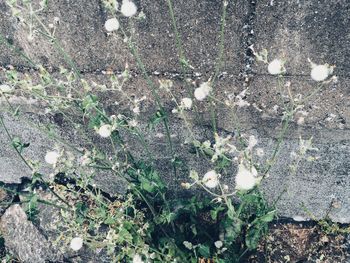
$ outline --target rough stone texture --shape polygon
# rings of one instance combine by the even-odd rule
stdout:
[[[349,46],[350,42],[350,29],[348,25],[349,18],[350,4],[348,0],[330,0],[308,1],[304,0],[296,1],[292,0],[282,1],[257,1],[256,5],[255,34],[255,47],[257,51],[266,48],[269,52],[269,59],[282,58],[286,60],[287,75],[305,75],[309,76],[310,68],[307,58],[310,58],[314,63],[321,64],[327,63],[336,65],[335,74],[349,77],[349,71],[350,63],[347,58],[350,54]],[[258,67],[258,73],[265,74],[267,73],[266,67]]]
[[[39,171],[47,178],[53,171],[52,167],[51,167],[44,162],[46,152],[53,150],[55,145],[60,143],[49,137],[45,131],[40,130],[37,125],[38,123],[55,125],[55,123],[50,119],[36,112],[36,115],[28,113],[17,120],[8,114],[2,114],[5,124],[8,128],[11,135],[18,137],[24,142],[30,142],[30,146],[23,151],[23,155],[27,160],[38,161],[43,165]],[[21,183],[21,178],[31,178],[32,172],[24,163],[13,148],[8,137],[1,126],[0,140],[1,144],[0,153],[0,181],[9,184]],[[121,193],[125,191],[124,183],[119,179],[116,176],[101,172],[100,176],[96,178],[95,183],[103,190],[112,194]],[[64,139],[62,140],[78,147],[85,145],[83,139],[76,139],[78,134],[69,132],[72,127],[66,126],[60,129],[56,128],[57,133]],[[63,131],[67,127],[68,132]]]
[[[337,65],[335,73],[340,76],[338,83],[328,85],[303,108],[307,113],[304,124],[296,125],[297,118],[293,121],[277,163],[264,184],[264,189],[269,200],[275,200],[284,188],[288,188],[278,204],[280,215],[288,217],[300,216],[307,217],[301,203],[317,218],[325,216],[333,202],[339,203],[329,214],[334,221],[349,222],[349,181],[348,154],[350,137],[349,130],[350,115],[349,104],[349,34],[348,19],[349,3],[345,0],[321,1],[265,1],[238,3],[229,5],[225,57],[223,71],[227,72],[216,85],[215,94],[221,102],[230,94],[238,95],[245,87],[238,75],[250,67],[247,46],[253,43],[255,50],[268,49],[270,60],[277,57],[286,59],[287,74],[286,81],[290,81],[293,94],[309,95],[316,85],[309,77],[310,67],[307,61],[307,56],[316,63],[328,63]],[[107,82],[106,76],[93,71],[101,71],[107,68],[122,70],[127,60],[132,70],[137,68],[120,37],[106,36],[103,25],[108,16],[100,7],[98,1],[64,1],[49,2],[49,9],[42,17],[51,22],[54,16],[60,17],[61,23],[56,34],[64,47],[77,63],[80,69],[91,72],[82,76],[103,83]],[[191,80],[198,84],[212,74],[216,60],[221,1],[181,1],[174,1],[174,8],[186,53],[195,72],[203,73],[204,77]],[[174,35],[165,2],[145,0],[136,2],[146,14],[146,21],[135,21],[135,38],[147,70],[154,73],[152,78],[156,84],[159,79],[174,77],[181,71],[177,59]],[[237,112],[244,134],[256,134],[268,157],[276,139],[282,114],[281,95],[283,101],[287,101],[286,90],[278,91],[275,77],[267,76],[267,66],[260,63],[252,65],[255,71],[251,74],[246,99],[252,105]],[[1,30],[20,47],[46,64],[56,66],[62,63],[61,57],[39,38],[32,43],[28,43],[26,31],[7,14],[6,8],[1,8]],[[21,177],[29,174],[7,146],[4,135],[0,133],[0,174],[5,182],[18,182]],[[291,176],[288,167],[291,151],[299,146],[299,136],[305,139],[313,136],[315,147],[319,148],[317,161],[312,163],[303,162],[296,175]],[[148,96],[141,106],[142,117],[139,121],[144,125],[148,118],[154,111],[154,101],[146,84],[137,71],[133,71],[133,76],[124,89],[129,95],[139,97]],[[6,118],[12,130],[33,141],[32,156],[43,158],[47,146],[52,143],[28,127]],[[155,153],[162,174],[169,176],[167,182],[174,182],[167,169],[168,159],[162,158],[166,149],[165,137],[159,137],[157,133],[165,133],[160,126],[146,137]],[[130,104],[114,105],[115,101],[121,98],[119,93],[109,92],[100,95],[109,114],[124,112],[132,117]],[[196,128],[196,134],[203,139],[210,138],[209,115],[202,113],[207,103],[197,103],[200,118],[189,116],[194,122],[203,126]],[[217,116],[221,133],[230,133],[238,126],[231,113],[218,105]],[[174,117],[173,133],[177,152],[182,152],[187,146],[179,145],[188,134]],[[0,56],[0,64],[25,65],[22,60],[10,53],[2,52]],[[188,95],[184,82],[176,80],[174,88],[175,97],[181,98]],[[160,93],[169,114],[174,106],[169,94]],[[204,171],[207,166],[187,154],[184,158]],[[115,186],[108,176],[99,176],[111,192]],[[131,148],[138,143],[135,138],[129,138],[128,142]],[[33,105],[24,103],[22,108],[29,111]],[[40,117],[41,122],[50,117]],[[233,183],[233,177],[226,180]],[[124,25],[128,21],[121,19]],[[141,152],[138,146],[135,151]],[[182,175],[186,178],[185,169]]]
[[[48,1],[48,7],[39,18],[46,24],[53,23],[55,17],[59,18],[60,22],[55,35],[67,53],[73,58],[79,69],[90,72],[104,70],[108,68],[119,70],[124,68],[126,61],[135,70],[135,63],[120,33],[108,36],[104,28],[104,22],[113,15],[105,13],[101,1],[89,0],[81,0],[75,1],[63,0],[61,1]],[[213,71],[216,63],[219,50],[218,46],[222,4],[211,1],[203,1],[199,3],[195,1],[186,1],[182,0],[174,2],[174,11],[182,38],[185,54],[189,61],[196,71],[204,74]],[[141,54],[147,69],[151,72],[180,72],[181,69],[176,50],[176,43],[166,1],[159,1],[143,0],[136,3],[146,15],[146,20],[135,21],[135,42]],[[18,22],[9,15],[10,11],[3,2],[0,7],[1,21],[5,26],[0,32],[32,58],[36,62],[55,67],[64,64],[63,56],[49,44],[46,38],[40,35],[35,36],[34,41],[28,41],[29,29]],[[225,43],[227,50],[223,63],[225,69],[239,73],[242,68],[244,54],[240,37],[240,30],[243,26],[243,17],[246,12],[246,4],[236,3],[228,7],[227,22],[227,37]],[[3,53],[0,58],[1,64],[29,65],[23,59],[4,50],[0,49]],[[125,28],[128,24],[126,18],[119,18]],[[41,2],[38,0],[33,3]]]
[[[1,222],[0,223],[2,234],[5,240],[6,246],[11,252],[23,262],[34,263],[44,263],[49,261],[58,262],[63,258],[51,247],[51,244],[47,240],[35,227],[32,223],[28,221],[25,213],[19,205],[14,205],[9,208],[1,218]]]

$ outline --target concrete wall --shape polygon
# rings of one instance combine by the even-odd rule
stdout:
[[[346,0],[318,1],[302,1],[252,0],[248,1],[232,1],[228,8],[224,59],[220,77],[214,93],[222,100],[229,93],[237,94],[248,87],[247,99],[251,106],[238,111],[244,133],[255,134],[259,141],[258,147],[264,148],[268,157],[280,126],[281,110],[273,107],[280,104],[276,78],[268,75],[266,66],[255,62],[249,47],[253,45],[255,50],[268,49],[270,59],[281,58],[286,59],[286,80],[291,81],[293,94],[308,94],[315,85],[309,76],[310,68],[307,57],[316,63],[336,64],[335,74],[339,76],[339,81],[328,86],[309,102],[305,109],[308,113],[302,125],[293,124],[284,143],[278,162],[262,186],[270,201],[277,198],[282,190],[287,189],[287,193],[282,196],[278,206],[280,215],[286,217],[307,216],[301,205],[302,203],[318,218],[325,217],[334,201],[338,204],[329,214],[333,220],[350,223],[349,156],[350,143],[349,72],[350,38],[349,15],[350,3]],[[149,114],[154,108],[154,102],[145,82],[142,78],[133,58],[120,37],[109,37],[104,30],[104,22],[109,16],[103,9],[100,0],[66,0],[49,1],[48,9],[40,17],[49,24],[55,16],[61,19],[56,35],[65,49],[76,62],[84,78],[108,84],[108,77],[102,73],[106,68],[121,72],[128,61],[133,77],[125,90],[130,94],[147,97],[141,108],[142,113]],[[193,80],[206,81],[214,69],[217,56],[222,2],[218,0],[179,0],[174,2],[174,8],[186,55],[194,69],[189,71],[187,76]],[[181,97],[187,94],[181,75],[171,21],[165,1],[140,0],[135,3],[146,14],[146,20],[135,22],[137,45],[146,67],[155,82],[164,78],[172,78],[175,82],[176,96]],[[27,53],[36,61],[55,68],[64,63],[61,56],[40,36],[29,42],[27,30],[11,17],[5,3],[0,1],[0,32],[18,47]],[[11,151],[5,136],[1,131],[0,136],[0,181],[8,183],[20,183],[20,178],[30,175]],[[20,122],[14,121],[4,113],[11,130],[33,143],[27,154],[41,160],[52,142]],[[316,162],[303,162],[296,175],[291,176],[289,171],[290,153],[298,148],[300,136],[307,138],[314,137],[314,147],[319,148]],[[9,64],[25,73],[35,75],[27,62],[1,44],[0,49],[0,64],[4,69],[1,74],[0,83],[4,80],[5,69]],[[53,116],[43,116],[43,111],[26,100],[16,101],[35,121],[56,123]],[[231,113],[219,107],[217,111],[218,125],[221,133],[230,133],[236,128]],[[165,148],[164,138],[158,138],[153,133],[148,138],[159,157],[160,167],[164,167],[162,158]],[[104,176],[97,180],[102,188],[112,193],[118,190],[114,177]],[[176,141],[180,142],[187,134],[175,116],[172,132]],[[127,109],[113,106],[114,93],[105,95],[107,110],[112,113]],[[195,127],[199,138],[206,138],[211,133],[204,127]],[[161,94],[169,113],[174,106],[169,96]],[[61,133],[73,142],[77,141],[62,124]],[[191,163],[200,167],[200,163],[190,155],[185,154],[184,158],[191,159]],[[210,123],[208,116],[204,114],[202,124]],[[184,152],[185,146],[178,144],[178,151]],[[199,104],[200,111],[204,109],[205,104]],[[232,184],[234,176],[226,180]],[[125,19],[121,19],[124,26],[128,23]],[[166,176],[166,169],[161,172]]]

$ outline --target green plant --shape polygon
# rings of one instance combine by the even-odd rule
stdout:
[[[294,97],[283,77],[284,70],[283,61],[277,60],[268,63],[267,52],[255,53],[257,58],[267,64],[269,72],[278,77],[280,91],[283,110],[282,127],[271,156],[266,163],[256,163],[255,158],[256,137],[242,133],[236,113],[238,108],[249,104],[244,99],[246,90],[234,97],[224,102],[216,98],[214,89],[221,66],[224,49],[225,30],[228,1],[223,1],[220,31],[220,47],[215,70],[211,78],[196,88],[187,83],[189,97],[179,99],[172,89],[174,84],[171,80],[161,80],[158,87],[151,78],[140,56],[134,36],[133,23],[144,16],[132,17],[135,6],[133,2],[124,1],[128,5],[128,10],[119,9],[123,15],[129,17],[130,23],[127,29],[115,19],[116,1],[104,1],[106,7],[114,17],[105,25],[110,34],[121,34],[140,69],[155,103],[154,113],[147,124],[147,130],[139,123],[140,105],[142,98],[131,98],[123,89],[130,79],[128,67],[119,75],[111,74],[109,86],[99,85],[85,79],[69,55],[64,51],[55,35],[56,24],[49,28],[40,19],[38,15],[46,6],[45,0],[38,10],[34,10],[30,2],[7,1],[15,16],[19,17],[29,29],[29,36],[34,37],[34,29],[49,40],[54,48],[63,56],[68,68],[60,67],[59,77],[54,76],[44,67],[35,63],[25,54],[19,53],[38,70],[38,80],[14,70],[7,71],[7,85],[16,89],[1,91],[9,106],[9,113],[32,126],[22,115],[20,108],[14,108],[8,98],[14,93],[34,97],[46,106],[46,113],[60,114],[83,139],[84,147],[79,147],[63,140],[51,125],[37,125],[38,129],[57,142],[56,146],[46,153],[45,160],[52,170],[53,178],[40,174],[40,162],[26,159],[23,154],[30,145],[10,134],[1,116],[0,121],[18,155],[32,172],[30,192],[24,200],[29,219],[34,220],[38,212],[38,204],[55,205],[63,219],[58,224],[59,236],[56,242],[70,243],[76,237],[80,237],[85,245],[106,250],[112,261],[155,262],[198,262],[199,258],[211,259],[215,262],[240,262],[248,252],[254,250],[268,229],[268,225],[275,217],[277,213],[274,207],[269,206],[259,188],[260,182],[267,176],[274,164],[289,126],[306,101],[319,91],[327,81],[323,81],[312,93],[302,98]],[[203,175],[185,163],[180,154],[175,153],[170,126],[170,112],[165,108],[161,92],[170,95],[176,106],[172,112],[179,115],[189,135],[187,143],[191,145],[193,157],[207,161],[211,169]],[[178,195],[166,183],[155,165],[155,158],[146,137],[149,132],[159,127],[163,125],[167,142],[168,164],[178,187],[182,186],[185,190],[194,189],[198,194],[189,191],[183,196]],[[129,194],[116,199],[105,196],[93,183],[94,176],[102,170],[108,171],[126,182]],[[200,102],[209,99],[212,134],[208,141],[196,137],[191,122],[191,109],[195,115]],[[216,126],[215,111],[218,104],[230,111],[237,124],[234,136],[220,134]],[[132,112],[109,114],[100,96],[106,92],[114,92],[127,101]],[[166,0],[175,34],[183,75],[192,67],[184,53],[171,0]],[[147,157],[143,158],[137,157],[127,143],[125,134],[137,139]],[[51,193],[51,200],[42,200],[36,191],[39,187],[43,187]],[[237,170],[234,187],[227,185],[224,180],[232,177],[233,169]],[[182,167],[188,168],[189,177],[180,181],[179,174]],[[107,150],[96,143],[96,135],[111,146]],[[303,149],[295,165],[295,169],[308,149]],[[2,37],[0,38],[17,52],[21,52]],[[286,92],[290,101],[285,103],[282,95]],[[70,247],[75,250],[79,249],[79,244]],[[329,66],[326,78],[332,73]]]

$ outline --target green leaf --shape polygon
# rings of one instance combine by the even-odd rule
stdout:
[[[246,245],[249,250],[253,250],[256,249],[263,234],[263,229],[260,227],[253,227],[249,229],[248,230],[246,236]]]
[[[161,122],[166,118],[166,113],[162,110],[158,110],[151,118],[149,121],[149,122],[148,126],[150,130],[152,130]]]
[[[216,207],[212,210],[210,212],[212,220],[216,220],[218,216],[219,212],[223,211],[224,209],[225,211],[225,208],[221,206],[217,207]]]
[[[267,223],[271,222],[275,217],[276,213],[275,209],[274,211],[271,211],[269,212],[265,215],[259,218],[260,221]]]
[[[210,248],[206,245],[200,244],[202,245],[199,245],[198,249],[198,253],[205,258],[210,258]]]
[[[235,210],[233,205],[232,204],[232,203],[231,199],[228,199],[227,202],[227,207],[228,209],[227,214],[230,219],[234,220],[236,216]]]
[[[14,137],[12,140],[12,146],[20,153],[22,153],[24,149],[29,147],[30,145],[30,143],[23,143],[19,137]]]

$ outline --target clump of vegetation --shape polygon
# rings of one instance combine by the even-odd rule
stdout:
[[[57,230],[60,234],[56,242],[65,244],[76,252],[85,246],[106,251],[112,262],[195,262],[206,259],[216,262],[239,262],[248,252],[257,248],[259,240],[267,233],[269,223],[276,217],[276,209],[268,205],[259,188],[260,183],[267,177],[276,159],[289,125],[303,108],[304,103],[313,96],[326,84],[331,81],[332,67],[325,65],[312,65],[311,77],[320,83],[311,94],[293,96],[289,84],[284,81],[283,75],[286,71],[282,60],[276,59],[269,62],[267,52],[255,53],[258,60],[266,63],[268,72],[279,79],[279,88],[285,90],[289,97],[288,103],[283,101],[282,127],[272,154],[265,163],[258,163],[256,156],[264,156],[264,151],[257,147],[258,142],[255,136],[242,133],[236,109],[250,105],[245,99],[246,90],[235,96],[229,96],[223,101],[216,98],[215,88],[222,61],[228,1],[223,0],[218,62],[212,77],[196,86],[187,82],[189,97],[179,97],[174,91],[173,80],[161,80],[158,85],[152,81],[140,57],[134,35],[133,24],[146,17],[131,0],[123,0],[121,6],[115,1],[104,0],[105,5],[110,15],[104,26],[110,37],[121,35],[134,57],[146,80],[155,105],[154,113],[146,128],[142,125],[141,102],[150,98],[129,96],[125,89],[131,77],[128,67],[120,74],[110,73],[109,85],[102,85],[85,79],[69,55],[65,52],[55,34],[59,18],[54,19],[55,23],[46,24],[38,14],[46,8],[46,0],[35,11],[30,1],[7,1],[14,14],[29,31],[28,39],[33,40],[38,34],[45,38],[63,55],[68,67],[61,67],[58,78],[7,42],[9,46],[26,58],[39,74],[38,80],[12,69],[7,72],[7,83],[1,85],[0,92],[8,103],[10,113],[15,117],[33,125],[24,118],[20,109],[13,106],[10,101],[11,96],[18,94],[34,98],[44,106],[46,114],[60,114],[79,135],[85,143],[83,148],[62,139],[51,125],[40,124],[36,127],[58,143],[46,152],[45,161],[52,171],[50,175],[43,174],[40,160],[27,160],[23,154],[30,145],[9,132],[2,118],[0,120],[14,149],[32,172],[30,190],[22,200],[30,220],[36,221],[39,203],[52,206],[60,211],[61,220],[57,224]],[[216,126],[215,114],[211,114],[212,136],[206,141],[194,134],[191,118],[205,102],[210,113],[219,105],[230,110],[237,124],[234,135],[221,135]],[[157,169],[156,161],[146,136],[162,125],[167,143],[168,166],[177,188],[182,187],[186,194],[181,196],[165,182],[163,174]],[[209,168],[205,173],[189,166],[179,153],[175,153],[171,130],[171,113],[181,119],[188,136],[185,143],[190,146],[193,156],[206,160]],[[94,183],[94,177],[101,172],[111,173],[127,184],[127,193],[119,197],[106,196]],[[130,113],[118,112],[112,115],[108,112],[101,97],[106,92],[118,95],[128,102]],[[191,66],[183,51],[171,0],[167,0],[179,52],[180,63],[185,74]],[[311,142],[301,140],[303,146],[296,155],[293,172],[311,147]],[[137,139],[145,155],[137,155],[127,142],[128,135]],[[165,108],[161,92],[172,98],[176,108],[169,111]],[[40,196],[38,188],[43,188],[51,193],[49,201]],[[119,16],[128,17],[130,28],[124,28]],[[179,178],[179,173],[187,170],[188,179]],[[96,143],[96,136],[110,150]],[[227,183],[234,180],[234,186]]]

